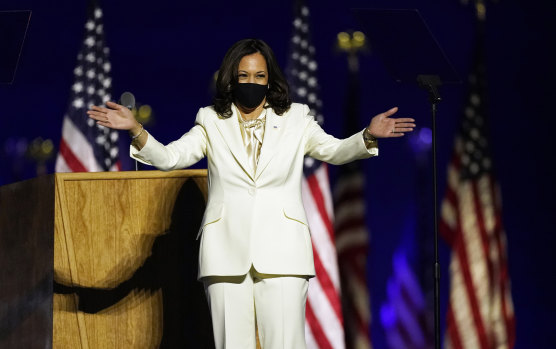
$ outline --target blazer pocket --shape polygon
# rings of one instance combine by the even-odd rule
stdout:
[[[285,206],[283,209],[284,216],[289,219],[295,221],[304,225],[308,227],[308,225],[304,209],[302,205],[296,206],[298,205],[293,205],[291,206]]]
[[[220,221],[222,217],[223,205],[222,203],[216,203],[218,204],[213,204],[207,207],[205,211],[201,225],[197,235],[196,240],[200,237],[204,229],[209,225]]]

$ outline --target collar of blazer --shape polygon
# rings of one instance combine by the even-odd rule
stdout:
[[[257,180],[273,158],[280,145],[279,140],[284,133],[284,119],[286,115],[280,116],[275,114],[272,108],[268,108],[266,114],[265,130],[263,142],[259,159],[257,166],[256,172],[254,176],[251,172],[246,150],[241,136],[241,132],[238,120],[237,109],[232,107],[233,116],[226,118],[219,118],[216,123],[217,128],[223,137],[232,154],[244,171],[249,177],[253,181]]]

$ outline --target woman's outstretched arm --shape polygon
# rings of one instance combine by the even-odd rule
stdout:
[[[96,120],[97,124],[114,129],[123,130],[128,130],[132,138],[133,145],[139,150],[146,144],[148,137],[148,133],[144,131],[143,126],[138,122],[136,120],[132,113],[128,108],[110,101],[106,103],[108,108],[99,106],[92,106],[90,111],[86,111],[90,118]]]

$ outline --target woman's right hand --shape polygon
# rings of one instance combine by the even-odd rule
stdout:
[[[134,134],[134,130],[141,130],[141,125],[136,120],[130,109],[118,104],[110,101],[106,103],[108,108],[96,106],[92,106],[91,109],[87,111],[88,116],[93,119],[96,120],[97,124],[114,129],[127,130]]]

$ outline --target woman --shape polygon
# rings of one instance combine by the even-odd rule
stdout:
[[[414,120],[409,118],[391,119],[397,108],[375,116],[367,128],[346,139],[340,140],[326,134],[310,115],[308,106],[290,102],[287,83],[269,46],[260,40],[246,39],[235,43],[226,54],[218,74],[214,105],[200,109],[193,128],[179,139],[165,146],[161,144],[138,123],[128,109],[115,103],[107,102],[108,108],[94,106],[88,113],[100,125],[116,129],[129,130],[132,140],[130,153],[133,158],[163,170],[179,169],[190,166],[206,156],[208,161],[209,190],[207,205],[200,231],[199,278],[204,284],[212,316],[215,343],[217,348],[255,348],[255,320],[258,327],[260,341],[263,348],[305,348],[304,325],[308,280],[315,275],[310,234],[301,198],[301,187],[304,155],[334,164],[341,164],[378,155],[377,138],[400,137],[414,129]]]

